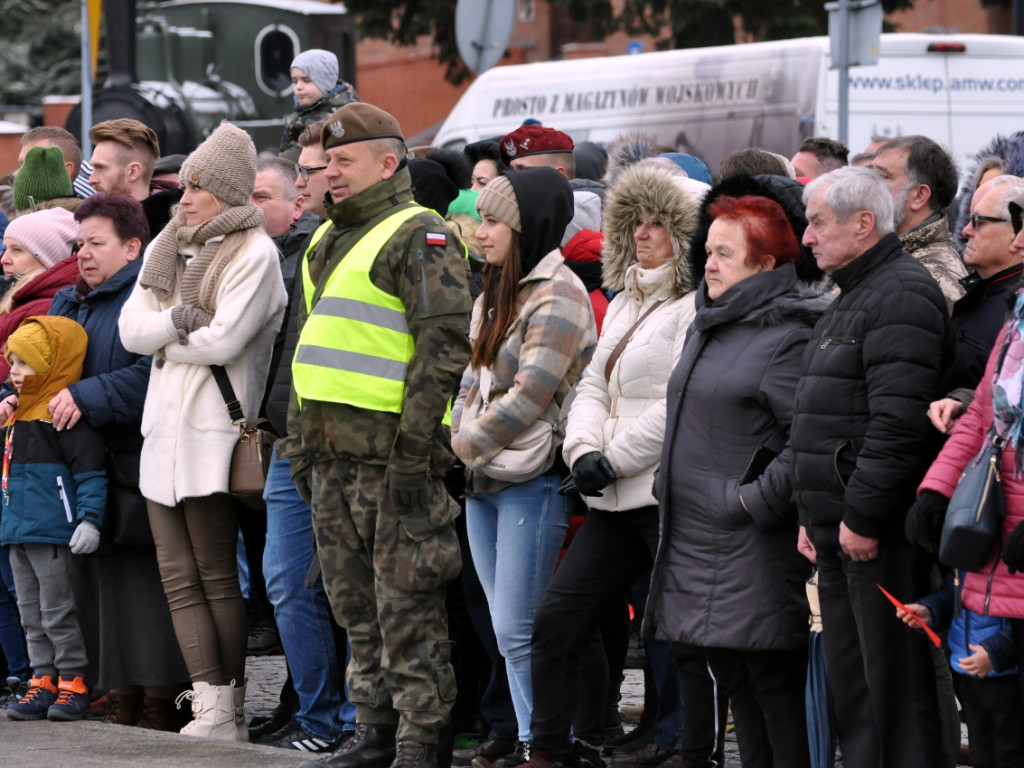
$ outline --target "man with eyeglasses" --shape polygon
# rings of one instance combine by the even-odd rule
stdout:
[[[905,250],[926,267],[941,289],[951,313],[955,302],[963,296],[964,289],[960,281],[967,273],[956,250],[943,213],[955,198],[958,186],[958,176],[954,160],[940,145],[925,136],[912,135],[892,139],[881,145],[870,165],[887,183],[894,198],[896,231]]]
[[[952,318],[956,336],[956,356],[949,383],[951,391],[947,397],[932,403],[929,409],[929,417],[937,429],[947,435],[973,398],[974,390],[983,374],[989,354],[1004,321],[1007,294],[1017,288],[1024,268],[1024,236],[1014,233],[1019,230],[1019,216],[1016,227],[1011,220],[1011,211],[1016,199],[1024,197],[1024,179],[1005,174],[982,184],[972,196],[969,221],[962,231],[966,241],[964,261],[971,273],[961,281],[967,292],[954,306]]]
[[[323,585],[318,578],[307,584],[309,570],[316,556],[310,506],[300,495],[291,479],[290,462],[274,452],[268,473],[264,497],[267,505],[265,541],[261,556],[266,598],[273,607],[276,626],[257,610],[247,652],[252,655],[269,652],[279,638],[287,660],[289,680],[269,721],[250,728],[250,740],[279,747],[313,753],[330,752],[355,729],[355,709],[346,699],[344,676],[346,657],[345,635],[332,618]],[[297,341],[296,311],[301,297],[300,261],[320,220],[306,203],[309,170],[301,171],[293,162],[281,156],[259,158],[251,202],[262,209],[266,217],[264,228],[281,250],[281,269],[291,302],[285,323],[275,342],[265,400],[265,411],[280,435],[285,435],[291,384],[291,363]],[[260,546],[254,515],[244,530],[247,549]]]
[[[301,149],[298,161],[299,176],[295,183],[301,194],[303,205],[306,211],[323,219],[327,216],[325,197],[329,191],[328,181],[324,172],[327,167],[327,158],[321,144],[324,121],[307,126],[297,140]]]

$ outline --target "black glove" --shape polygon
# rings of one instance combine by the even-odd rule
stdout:
[[[566,496],[579,495],[575,480],[571,474],[566,478],[565,478],[557,490],[558,495]],[[594,496],[601,496],[604,494],[598,492],[590,495]]]
[[[429,477],[426,472],[402,473],[389,469],[386,474],[385,480],[392,505],[396,508],[409,510],[424,508],[428,502]]]
[[[917,544],[931,554],[937,554],[949,499],[940,493],[932,490],[923,490],[909,510],[905,522],[905,533],[909,541]]]
[[[1019,570],[1024,570],[1024,522],[1020,522],[1014,528],[1004,542],[1002,550],[1002,559],[1006,564],[1010,574],[1014,574]]]
[[[580,457],[574,464],[571,470],[577,491],[580,495],[589,496],[599,496],[601,490],[616,480],[616,473],[605,456],[600,451],[592,451]]]
[[[291,478],[300,496],[306,503],[311,505],[312,501],[312,492],[311,485],[312,465],[308,464],[297,470],[294,469],[295,464],[292,464]]]

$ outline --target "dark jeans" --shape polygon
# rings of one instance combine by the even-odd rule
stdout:
[[[807,733],[807,721],[804,692],[807,674],[808,655],[806,647],[795,651],[747,651],[713,648],[705,648],[709,665],[719,685],[731,702],[740,754],[744,768],[809,768],[810,762]]]
[[[618,513],[591,509],[565,554],[549,585],[535,616],[531,670],[533,689],[532,735],[534,748],[545,755],[565,756],[571,748],[570,735],[575,707],[579,653],[582,644],[597,628],[607,604],[629,589],[634,580],[650,567],[658,533],[658,510],[654,506]]]
[[[957,693],[962,704],[968,731],[971,765],[975,768],[1024,768],[1024,706],[1017,677],[1013,675],[979,679],[965,674],[956,674]]]
[[[489,662],[489,676],[479,701],[480,716],[489,729],[486,737],[492,739],[516,740],[517,734],[517,722],[512,702],[504,659],[499,651],[485,594],[478,577],[466,535],[465,514],[456,521],[462,555],[462,584],[464,595],[465,609]]]
[[[672,654],[679,677],[683,706],[682,744],[679,751],[686,768],[720,768],[725,765],[724,752],[725,727],[728,713],[728,697],[719,687],[711,671],[703,649],[683,644],[672,643]]]
[[[837,730],[845,768],[931,768],[941,764],[941,737],[937,703],[936,680],[927,638],[921,633],[909,631],[895,616],[895,608],[878,590],[880,584],[905,604],[929,592],[929,566],[919,548],[882,539],[877,559],[856,563],[839,549],[818,549],[817,558],[826,661],[834,700]]]
[[[25,632],[21,624],[20,617],[16,602],[16,592],[9,557],[9,546],[1,546],[0,551],[0,644],[6,663],[8,676],[16,677],[21,680],[27,680],[32,674],[29,662]]]

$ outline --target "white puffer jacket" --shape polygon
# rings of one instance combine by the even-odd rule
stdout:
[[[595,354],[579,382],[567,422],[562,454],[570,469],[581,456],[597,450],[605,455],[619,478],[598,497],[584,497],[590,508],[622,512],[656,504],[652,491],[654,475],[660,461],[666,421],[665,400],[668,380],[681,354],[688,328],[695,315],[695,299],[690,281],[689,240],[696,226],[699,202],[685,186],[686,179],[669,163],[645,159],[625,171],[609,194],[604,215],[604,241],[602,265],[605,286],[619,291],[609,306]],[[673,259],[654,269],[644,269],[636,260],[635,228],[646,218],[658,219],[668,230],[673,249]],[[612,352],[641,315],[659,300],[664,302],[637,329],[606,380],[605,369]]]

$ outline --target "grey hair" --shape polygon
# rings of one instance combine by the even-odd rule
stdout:
[[[278,156],[258,156],[256,166],[256,174],[269,170],[274,172],[280,180],[282,195],[287,200],[293,200],[300,195],[300,190],[295,186],[298,176],[298,166],[286,158]]]
[[[995,215],[1002,217],[1010,216],[1009,203],[1015,199],[1024,195],[1024,179],[1016,176],[1004,174],[994,178],[982,185],[994,189],[999,189],[999,193],[995,201],[996,205]]]
[[[832,171],[811,181],[805,188],[803,198],[805,206],[818,191],[824,190],[823,202],[833,212],[840,223],[847,221],[850,215],[865,209],[874,215],[876,235],[883,236],[894,231],[894,201],[889,186],[872,168],[847,166]]]

